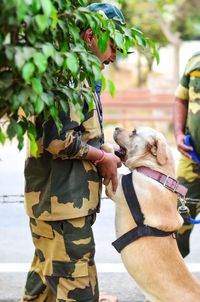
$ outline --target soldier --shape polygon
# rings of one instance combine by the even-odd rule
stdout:
[[[200,105],[199,101],[200,95],[200,51],[190,58],[186,66],[185,70],[175,94],[176,96],[175,103],[174,126],[176,141],[178,149],[181,153],[177,170],[178,181],[189,189],[186,197],[200,200],[200,166],[198,161],[200,158],[200,133],[199,129],[200,121]],[[178,246],[183,257],[187,256],[190,251],[189,241],[193,225],[191,224],[185,223],[178,232],[177,239]],[[190,211],[191,217],[195,218],[200,210],[200,203],[188,205]],[[191,139],[188,144],[186,136],[190,135]]]
[[[89,112],[86,100],[83,105],[83,111],[84,119],[82,120],[73,105],[69,104],[68,114],[62,113],[60,115],[63,127],[59,134],[53,119],[45,120],[40,116],[36,118],[38,153],[37,158],[29,156],[25,164],[25,203],[26,211],[30,219],[30,225],[35,251],[34,259],[27,277],[23,301],[71,301],[97,302],[99,298],[98,284],[95,264],[94,260],[95,246],[92,229],[96,214],[99,210],[101,193],[102,177],[106,186],[111,181],[114,192],[117,186],[117,169],[121,164],[120,159],[113,154],[104,153],[101,149],[103,141],[102,118],[101,106],[98,94],[93,92],[94,109]],[[116,47],[110,38],[106,50],[103,54],[98,47],[97,39],[90,28],[82,31],[82,38],[97,57],[101,60],[103,69],[104,64],[114,63],[116,57]],[[123,15],[117,8],[110,4],[95,3],[87,7],[92,11],[101,11],[110,19],[115,18],[115,22],[125,23]]]

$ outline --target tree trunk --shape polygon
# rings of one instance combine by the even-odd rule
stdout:
[[[7,105],[5,108],[0,111],[0,119],[5,115],[9,113],[10,113],[9,107]]]
[[[141,56],[140,52],[138,52],[137,61],[137,86],[138,88],[141,87],[142,83],[142,77],[141,62]]]
[[[180,46],[182,44],[178,43],[177,44],[173,44],[173,82],[175,87],[177,87],[177,86],[179,82],[180,76],[179,71],[180,73],[180,64],[179,60]]]

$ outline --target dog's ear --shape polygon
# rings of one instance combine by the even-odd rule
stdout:
[[[162,165],[166,164],[167,160],[168,162],[168,157],[167,146],[166,142],[158,138],[156,141],[157,141],[157,159],[158,163],[160,163]]]
[[[165,141],[159,138],[155,138],[148,143],[148,148],[152,154],[156,157],[157,161],[160,165],[162,165],[166,164],[167,160],[168,160],[167,145]]]

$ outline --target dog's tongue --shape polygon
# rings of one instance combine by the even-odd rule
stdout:
[[[120,149],[115,151],[115,155],[119,157],[121,160],[126,154],[126,150],[124,148],[120,147]]]

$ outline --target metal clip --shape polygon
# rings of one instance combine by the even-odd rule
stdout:
[[[184,198],[179,198],[181,203],[181,206],[178,207],[178,211],[180,215],[181,215],[184,220],[188,220],[186,219],[190,218],[190,211],[188,207],[186,205],[186,199]]]

